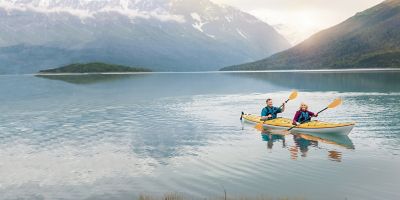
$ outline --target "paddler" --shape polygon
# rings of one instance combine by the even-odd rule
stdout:
[[[318,117],[318,114],[313,113],[315,112],[308,111],[308,105],[304,103],[301,103],[301,104],[298,111],[296,113],[293,119],[293,125],[298,125],[305,122],[311,121],[311,118],[314,117]]]
[[[277,114],[280,113],[284,112],[285,108],[285,104],[284,102],[280,108],[276,107],[273,106],[273,103],[271,98],[268,98],[266,101],[267,106],[262,109],[261,114],[262,120],[266,120],[275,119],[277,118]]]

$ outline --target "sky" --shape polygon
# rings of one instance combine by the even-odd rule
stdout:
[[[318,31],[328,28],[337,24],[356,14],[356,13],[364,10],[382,2],[384,0],[211,0],[216,3],[230,5],[249,13],[275,27],[275,29],[283,35],[293,45],[302,41]]]

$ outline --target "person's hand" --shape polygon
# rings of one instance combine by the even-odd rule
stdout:
[[[266,117],[268,118],[272,118],[272,115],[270,114]]]
[[[318,117],[318,114],[316,114],[315,117]]]

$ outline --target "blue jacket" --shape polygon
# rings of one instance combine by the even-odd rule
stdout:
[[[262,117],[267,116],[271,114],[272,116],[271,120],[272,119],[273,119],[277,118],[277,114],[282,112],[282,109],[281,109],[277,107],[270,107],[266,106],[268,107],[263,108],[261,112],[261,115]]]

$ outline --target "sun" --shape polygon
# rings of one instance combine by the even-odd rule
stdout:
[[[317,27],[319,27],[318,18],[316,15],[311,12],[307,11],[302,11],[294,13],[293,19],[295,19],[294,21],[298,24],[298,28],[303,32],[307,32],[307,30],[314,29]]]
[[[316,32],[320,31],[321,30],[321,26],[324,24],[322,20],[317,13],[311,11],[305,10],[300,10],[296,12],[286,13],[291,16],[287,16],[286,25],[291,28],[290,29],[291,31],[289,35],[291,37],[292,43],[296,44],[297,43],[307,38]]]

